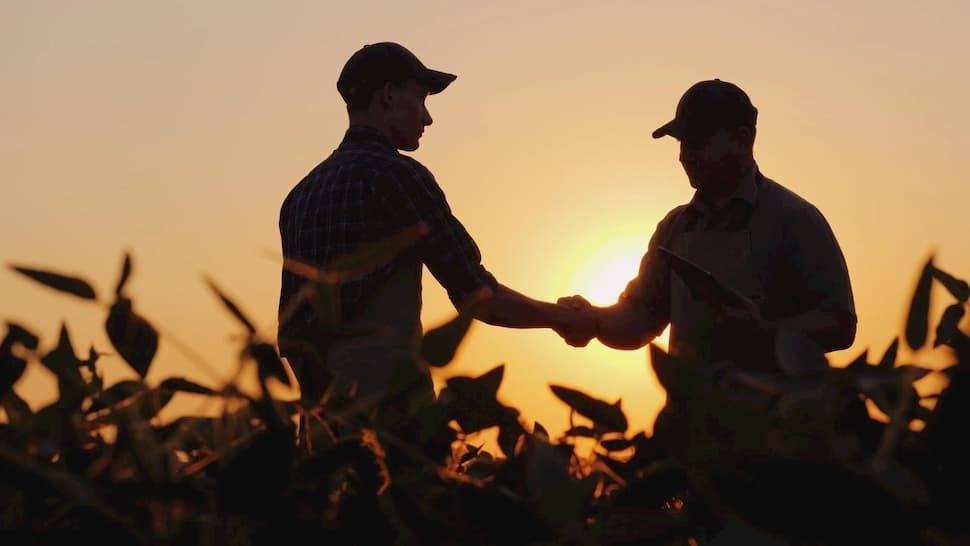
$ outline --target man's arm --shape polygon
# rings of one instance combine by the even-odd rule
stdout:
[[[513,290],[499,283],[486,304],[476,318],[492,325],[513,328],[551,328],[559,331],[566,328],[581,329],[592,329],[594,318],[567,307],[535,300]]]
[[[670,311],[670,267],[659,257],[658,248],[668,240],[672,222],[683,208],[679,207],[670,212],[657,226],[648,245],[648,250],[641,260],[637,276],[630,281],[616,304],[608,307],[595,307],[579,295],[559,299],[558,303],[579,310],[591,320],[574,322],[559,332],[570,345],[581,347],[586,345],[594,336],[609,347],[622,350],[633,350],[644,346],[660,334],[669,322]]]
[[[486,304],[481,306],[478,318],[490,324],[513,328],[562,328],[567,324],[588,319],[569,309],[532,299],[500,284],[483,266],[481,254],[475,241],[452,212],[443,192],[431,173],[419,163],[410,158],[404,158],[383,186],[387,215],[401,227],[421,222],[428,226],[428,235],[418,242],[416,249],[421,260],[446,291],[456,308],[461,308],[477,297],[480,290],[486,287],[491,293]]]
[[[795,315],[768,321],[769,326],[779,329],[792,329],[802,332],[819,344],[826,352],[848,348],[854,342],[856,331],[856,316],[850,279],[843,253],[830,226],[822,214],[814,207],[804,207],[792,214],[786,230],[785,250],[814,304],[807,310]]]
[[[597,338],[606,346],[621,350],[633,350],[641,348],[662,332],[666,322],[656,320],[656,316],[652,316],[642,307],[623,300],[611,307],[599,307],[593,306],[581,296],[573,296],[559,299],[559,304],[573,309],[585,316],[587,320],[576,320],[565,325],[560,332],[569,345],[580,347],[587,345],[592,338]]]

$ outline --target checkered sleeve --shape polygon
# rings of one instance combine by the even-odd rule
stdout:
[[[484,286],[494,289],[498,284],[494,276],[485,269],[481,262],[482,256],[476,243],[461,223],[453,214],[440,187],[429,170],[411,157],[401,156],[379,189],[389,218],[394,228],[401,228],[423,222],[429,229],[429,233],[417,245],[418,256],[438,281],[446,290],[451,301],[457,306],[474,291]]]

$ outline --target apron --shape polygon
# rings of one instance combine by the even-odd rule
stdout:
[[[706,224],[712,220],[711,215],[704,215],[693,230],[679,233],[670,244],[671,250],[709,272],[724,285],[732,288],[759,304],[764,301],[765,291],[752,250],[750,223],[735,231],[726,230],[723,224],[705,232]],[[713,342],[718,332],[717,313],[710,305],[693,299],[686,285],[677,275],[671,273],[670,353],[683,360],[683,365],[698,366],[697,372],[706,375],[703,367],[711,366],[726,358]],[[699,424],[690,418],[692,405],[689,400],[668,393],[666,404],[658,415],[654,427],[654,436],[667,449],[685,458],[691,454],[692,436],[699,433],[707,440],[710,433],[693,429]]]
[[[706,223],[711,222],[711,215],[705,215],[693,230],[680,233],[672,243],[672,250],[709,272],[723,284],[730,287],[747,296],[757,303],[764,301],[765,291],[752,251],[750,221],[742,228],[734,231],[726,230],[723,223],[706,232]],[[717,327],[716,311],[708,304],[692,299],[687,287],[675,273],[671,276],[671,327],[670,342],[671,352],[674,356],[701,363],[711,363],[712,358],[718,358],[711,351],[711,342]]]

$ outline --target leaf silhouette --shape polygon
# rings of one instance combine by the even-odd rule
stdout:
[[[893,340],[893,341],[887,349],[880,361],[878,365],[881,368],[893,368],[895,365],[897,357],[899,342],[898,338]]]
[[[87,300],[96,300],[97,296],[93,287],[87,282],[79,278],[41,270],[13,265],[9,265],[12,269],[38,282],[56,290],[68,293]]]
[[[489,392],[494,396],[497,392],[502,382],[504,375],[504,364],[497,366],[478,377],[475,381],[479,385],[485,390]]]
[[[277,380],[286,386],[290,386],[290,380],[283,363],[273,346],[267,343],[253,343],[247,346],[246,351],[247,355],[256,361],[259,376],[264,379],[271,377]]]
[[[955,298],[960,302],[965,303],[970,299],[970,285],[964,280],[957,279],[945,272],[933,266],[933,275],[950,293]]]
[[[923,268],[913,294],[906,324],[906,342],[914,350],[918,350],[925,344],[928,331],[928,318],[931,298],[933,275],[933,258],[932,255]]]
[[[98,397],[93,400],[91,406],[86,410],[90,413],[117,406],[134,396],[146,390],[147,386],[141,381],[128,379],[120,381],[112,385],[103,391]]]
[[[565,432],[565,436],[570,437],[580,437],[593,438],[596,436],[596,432],[590,427],[582,425],[572,427]]]
[[[252,322],[245,315],[234,301],[227,296],[225,294],[210,278],[206,277],[205,281],[213,292],[217,295],[222,302],[232,315],[241,323],[242,323],[250,334],[254,334],[256,329]]]
[[[13,322],[6,322],[8,330],[7,335],[11,342],[22,345],[31,351],[35,351],[39,345],[39,338],[21,325]]]
[[[580,391],[563,386],[551,385],[550,388],[557,397],[578,413],[609,431],[623,432],[627,430],[628,424],[626,416],[618,406],[591,397]]]
[[[11,390],[4,394],[0,394],[0,405],[6,413],[9,424],[15,426],[24,426],[28,424],[30,419],[34,414],[28,405],[15,391]]]
[[[60,397],[58,401],[67,407],[75,408],[79,407],[85,395],[84,390],[84,383],[79,370],[82,362],[76,357],[67,327],[62,323],[57,346],[41,358],[41,362],[54,374],[57,379]]]
[[[868,359],[868,349],[866,349],[859,356],[846,366],[847,369],[855,371],[861,371],[869,366]]]
[[[212,389],[198,384],[181,377],[170,377],[162,381],[159,385],[158,389],[171,391],[207,395],[218,394]]]
[[[126,298],[120,298],[111,306],[105,327],[108,337],[115,349],[136,373],[141,377],[145,377],[158,348],[158,334],[152,325],[145,319],[133,312],[131,301]]]
[[[421,353],[425,361],[430,365],[436,367],[442,367],[448,364],[453,360],[460,345],[464,339],[484,300],[490,297],[491,292],[487,289],[482,289],[472,296],[467,304],[463,306],[458,315],[444,324],[429,331],[423,336],[421,344]]]
[[[17,324],[7,322],[8,331],[0,345],[0,396],[7,392],[19,380],[26,368],[27,361],[13,352],[15,346],[20,345],[35,351],[39,342],[36,336]]]
[[[479,377],[452,377],[447,380],[447,386],[442,392],[439,400],[451,410],[463,431],[469,433],[493,426],[500,425],[504,426],[515,421],[518,414],[517,410],[506,407],[497,401],[496,395],[504,373],[504,365],[500,365]]]
[[[680,395],[686,393],[688,388],[683,367],[676,359],[665,352],[662,348],[652,342],[649,346],[650,363],[661,386],[670,394]]]
[[[547,430],[536,420],[533,427],[533,435],[542,438],[544,441],[549,442],[550,436]]]
[[[121,297],[124,288],[129,278],[132,271],[132,265],[130,253],[126,253],[123,262],[122,267],[115,291],[117,297]]]
[[[612,439],[606,439],[601,441],[600,444],[609,452],[621,451],[633,446],[631,440],[624,438],[614,438]]]
[[[959,332],[959,325],[965,314],[965,308],[963,303],[956,303],[951,305],[945,310],[937,327],[936,336],[933,346],[938,347],[943,344],[952,345],[954,340]]]

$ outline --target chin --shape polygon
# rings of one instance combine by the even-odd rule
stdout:
[[[398,149],[409,152],[413,152],[419,148],[419,142],[416,140],[412,142],[399,143],[397,147]]]

